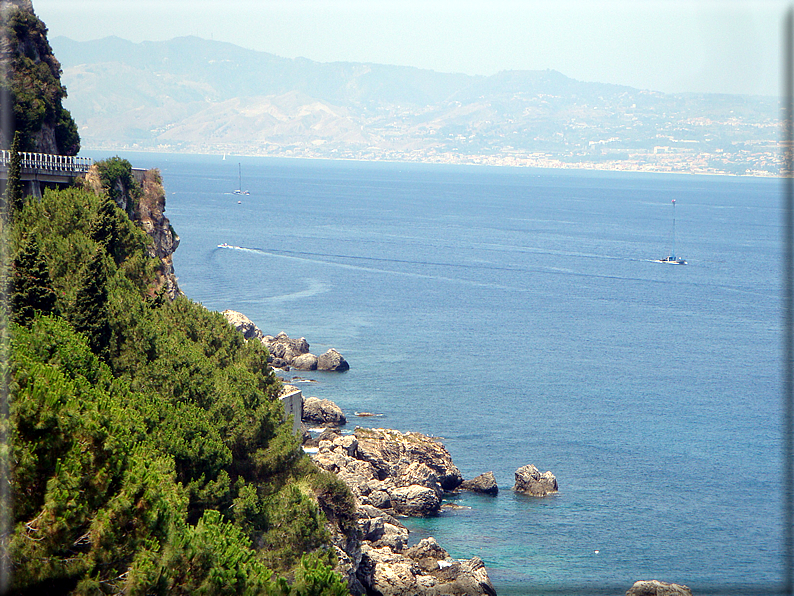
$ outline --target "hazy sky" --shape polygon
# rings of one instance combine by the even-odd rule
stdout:
[[[317,61],[355,61],[414,66],[438,71],[488,75],[504,70],[554,69],[579,80],[615,83],[667,92],[695,91],[776,95],[780,89],[783,18],[790,3],[782,0],[556,0],[33,0],[35,11],[48,26],[51,36],[61,35],[80,41],[115,35],[132,41],[161,40],[187,35],[225,41],[290,58],[302,56]]]

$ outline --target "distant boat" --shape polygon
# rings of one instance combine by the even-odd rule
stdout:
[[[676,257],[675,252],[675,204],[676,202],[674,198],[672,201],[673,207],[673,217],[672,240],[672,245],[670,254],[666,257],[656,260],[656,262],[671,264],[682,265],[686,265],[687,261],[680,257]]]
[[[238,195],[250,195],[250,192],[247,190],[242,190],[241,177],[241,164],[238,163],[238,189],[234,191],[233,190],[233,194]]]

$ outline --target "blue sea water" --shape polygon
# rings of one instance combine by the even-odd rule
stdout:
[[[414,542],[431,534],[456,558],[482,557],[499,594],[624,592],[638,578],[686,583],[696,594],[742,588],[758,593],[776,588],[782,579],[781,274],[781,184],[778,180],[524,169],[137,154],[127,156],[136,166],[161,168],[167,192],[167,215],[182,240],[173,260],[185,294],[213,310],[234,309],[246,314],[266,333],[306,337],[316,355],[336,347],[352,365],[347,374],[297,373],[315,381],[301,386],[305,394],[334,400],[349,416],[348,426],[382,426],[440,436],[466,479],[492,469],[501,489],[497,498],[464,494],[450,498],[464,507],[426,520],[408,520]],[[556,475],[560,493],[536,500],[512,493],[513,471],[529,462]],[[670,252],[673,198],[676,202],[676,252],[690,264],[677,267],[652,261]],[[239,162],[248,196],[235,197]],[[384,414],[378,418],[354,418],[354,410]],[[223,242],[242,249],[217,248]]]

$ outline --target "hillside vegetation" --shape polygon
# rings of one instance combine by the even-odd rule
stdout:
[[[151,289],[159,261],[148,256],[149,237],[109,197],[112,179],[101,195],[79,188],[47,192],[40,201],[29,199],[13,215],[10,231],[12,327],[10,432],[14,529],[10,544],[14,588],[25,593],[226,594],[346,594],[346,588],[330,568],[336,563],[321,505],[332,506],[342,519],[353,510],[349,493],[333,475],[318,470],[303,453],[277,398],[281,386],[267,365],[267,353],[258,341],[249,343],[219,315],[181,296],[172,301]]]
[[[11,129],[4,129],[6,121],[0,121],[0,140],[4,149],[10,145],[14,130],[20,132],[22,140],[21,151],[36,151],[66,155],[76,155],[81,147],[76,125],[69,111],[63,108],[62,102],[67,96],[66,89],[60,82],[61,66],[55,57],[47,39],[47,28],[34,14],[29,0],[6,0],[2,5],[2,17],[0,21],[0,38],[3,46],[0,52],[0,107],[0,113],[9,114]]]
[[[333,568],[337,562],[330,531],[354,532],[352,497],[342,481],[316,467],[303,452],[278,397],[283,388],[267,364],[268,352],[259,342],[248,343],[223,317],[184,297],[170,278],[170,254],[179,241],[161,211],[156,190],[162,188],[158,171],[146,172],[142,191],[127,161],[116,157],[99,163],[77,187],[46,191],[41,199],[23,196],[20,181],[19,150],[75,154],[81,144],[73,120],[60,104],[66,93],[60,82],[60,68],[29,0],[3,1],[2,94],[14,114],[2,141],[13,141],[7,184],[0,204],[1,276],[9,299],[0,313],[0,338],[10,337],[7,359],[8,412],[3,414],[0,479],[3,484],[0,521],[6,524],[2,569],[10,571],[10,590],[20,594],[261,594],[305,596],[347,594],[347,586]],[[8,576],[0,571],[0,592]]]

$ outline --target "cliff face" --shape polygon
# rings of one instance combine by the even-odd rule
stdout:
[[[165,209],[165,193],[159,169],[147,170],[143,175],[142,186],[143,193],[138,205],[136,218],[142,227],[153,240],[151,254],[161,259],[162,265],[159,277],[159,285],[164,285],[169,296],[172,300],[182,293],[178,286],[173,264],[172,256],[179,244],[179,238],[164,213]]]
[[[21,134],[21,150],[64,155],[76,155],[81,147],[76,125],[69,112],[62,107],[62,100],[67,96],[66,89],[61,83],[61,65],[54,55],[47,39],[47,27],[36,17],[30,0],[0,0],[0,98],[0,113],[10,115],[0,120],[0,145],[5,148],[9,147],[15,131]]]
[[[121,209],[150,236],[153,242],[149,250],[150,256],[159,258],[162,263],[158,271],[157,289],[164,288],[171,301],[184,293],[179,289],[173,265],[172,256],[179,244],[179,237],[164,214],[166,201],[164,188],[159,170],[153,169],[144,171],[137,170],[134,175],[135,179],[129,187],[120,180],[115,181],[112,195]],[[103,185],[98,165],[94,164],[85,176],[85,185],[99,195],[104,194],[107,190]]]

